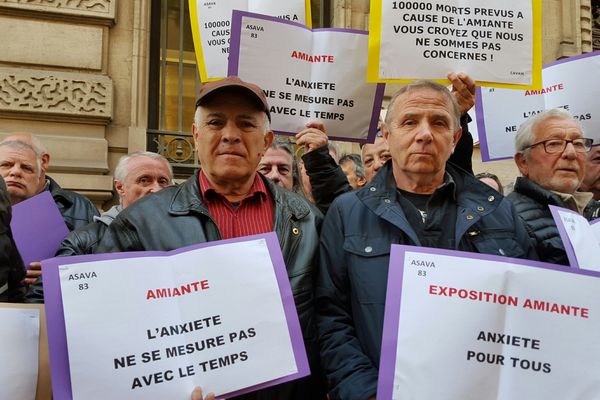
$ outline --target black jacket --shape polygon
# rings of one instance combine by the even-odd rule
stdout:
[[[390,160],[363,189],[344,194],[336,199],[327,214],[322,229],[320,251],[320,268],[316,294],[318,331],[320,338],[321,358],[330,388],[331,399],[365,400],[376,393],[383,326],[384,312],[391,244],[421,245],[420,239],[399,202]],[[456,250],[532,259],[537,259],[526,232],[511,203],[500,194],[464,171],[448,167],[448,171],[455,182],[454,195],[455,200],[447,199],[447,206],[455,208],[454,234]]]
[[[22,302],[25,288],[21,283],[25,276],[25,271],[23,266],[23,262],[14,242],[10,227],[11,217],[11,209],[10,200],[4,180],[0,176],[0,302]]]
[[[70,232],[61,243],[60,247],[56,253],[56,256],[66,256],[90,254],[94,254],[107,228],[114,219],[122,210],[121,205],[116,205],[103,214],[99,217],[93,216],[93,222],[83,226]]]
[[[547,262],[565,265],[569,265],[564,245],[553,217],[548,206],[566,207],[560,196],[542,187],[525,177],[518,177],[515,183],[514,190],[507,196],[513,203],[520,217],[523,221],[541,260]],[[600,202],[591,199],[584,211],[584,217],[590,220],[600,217]]]
[[[313,376],[300,380],[265,389],[242,397],[246,399],[290,399],[297,400],[324,398],[324,389],[318,381],[318,353],[314,315],[314,281],[317,270],[317,255],[322,214],[302,197],[279,187],[267,179],[261,176],[274,200],[274,230],[278,236],[289,278],[304,338]],[[180,186],[172,186],[138,200],[121,212],[108,228],[97,250],[98,253],[120,251],[153,250],[166,251],[197,243],[219,240],[221,238],[218,228],[201,197],[197,172]]]
[[[63,189],[50,176],[45,176],[49,183],[48,191],[49,190],[67,226],[70,231],[84,226],[92,222],[94,216],[98,216],[99,212],[92,202],[87,198],[75,192]]]
[[[348,181],[342,169],[329,154],[328,146],[324,146],[307,153],[302,156],[302,160],[311,185],[313,198],[318,208],[325,214],[335,198],[342,194],[353,190]],[[468,114],[462,114],[460,121],[462,130],[462,134],[448,162],[461,168],[471,174],[473,174],[472,165],[473,139],[468,129],[468,124],[471,120]]]

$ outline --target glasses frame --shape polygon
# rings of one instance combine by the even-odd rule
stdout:
[[[568,144],[570,143],[573,145],[575,152],[582,154],[587,153],[591,150],[594,140],[590,138],[579,138],[570,140],[564,139],[558,139],[555,138],[551,139],[544,140],[527,146],[522,150],[526,150],[535,147],[539,145],[543,145],[544,151],[548,154],[559,154],[564,152]],[[546,144],[551,141],[560,141],[564,142],[564,146],[563,146],[561,151],[551,152],[547,150]],[[582,152],[575,150],[574,142],[582,139],[584,146],[584,151]]]

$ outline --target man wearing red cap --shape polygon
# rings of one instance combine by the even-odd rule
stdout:
[[[196,105],[195,119],[192,129],[198,156],[202,169],[180,186],[170,187],[139,200],[121,212],[109,227],[98,248],[98,252],[153,250],[169,250],[197,243],[275,231],[278,236],[290,281],[312,371],[318,371],[318,354],[313,314],[313,283],[316,272],[316,258],[322,214],[300,196],[281,188],[256,172],[259,162],[273,140],[273,133],[270,129],[270,111],[265,95],[259,87],[233,76],[222,80],[208,83],[202,87]],[[315,373],[311,377],[261,390],[243,397],[247,399],[324,399],[324,391]]]

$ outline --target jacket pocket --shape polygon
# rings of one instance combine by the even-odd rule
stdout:
[[[472,230],[467,233],[467,236],[478,253],[497,255],[516,258],[525,258],[526,256],[523,245],[528,245],[519,243],[512,231],[504,230],[488,230],[484,232],[480,232],[476,230]]]
[[[347,252],[348,276],[353,295],[361,304],[384,304],[386,292],[388,269],[391,245],[389,238],[383,237],[350,236],[345,238],[343,249]]]

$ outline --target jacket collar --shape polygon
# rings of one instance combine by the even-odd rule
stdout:
[[[499,205],[503,199],[502,195],[467,172],[450,164],[446,164],[446,171],[451,177],[454,182],[457,207],[456,234],[456,242],[459,243],[461,237],[477,222],[484,216],[494,211]],[[410,226],[404,212],[396,200],[396,185],[392,168],[392,163],[390,159],[380,170],[370,183],[356,193],[357,197],[374,213],[404,231],[416,244],[420,243],[414,231]]]
[[[50,192],[55,202],[58,201],[67,206],[71,206],[74,202],[70,193],[61,188],[57,182],[50,177],[51,176],[46,175],[46,184],[43,191],[47,190]]]
[[[549,204],[564,207],[564,203],[559,195],[544,188],[526,177],[521,176],[516,179],[513,191],[531,198],[537,202],[543,204]]]
[[[169,207],[169,213],[173,215],[186,215],[193,212],[199,213],[208,214],[208,210],[201,196],[199,184],[199,169],[195,174],[185,181],[183,184],[179,185],[172,196]],[[312,211],[306,202],[296,196],[290,196],[289,192],[275,184],[271,181],[260,174],[258,174],[265,184],[274,201],[276,209],[285,207],[289,209],[294,218],[301,219]]]

